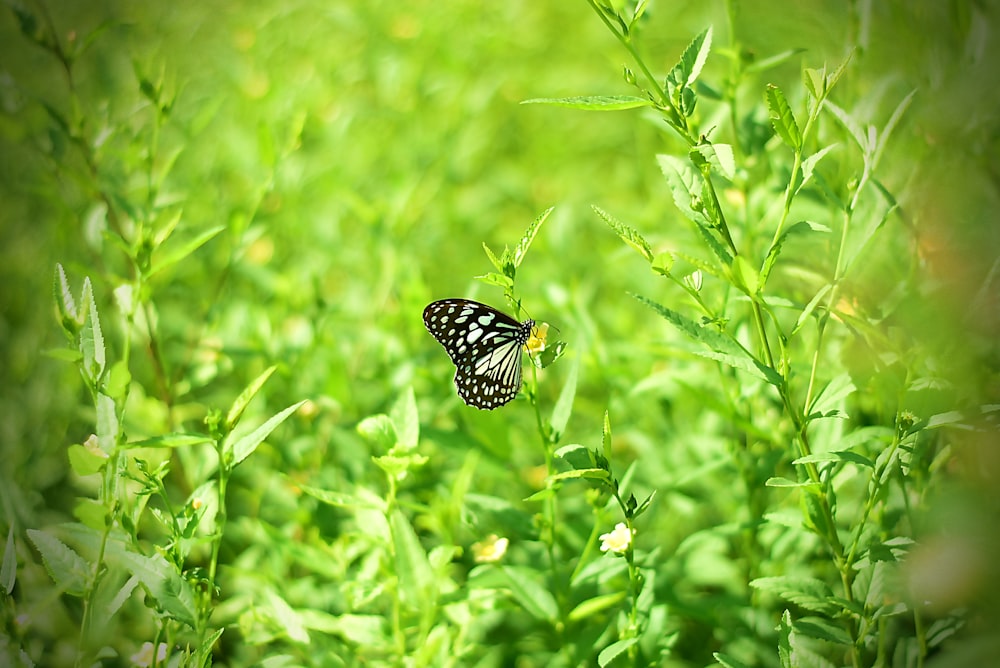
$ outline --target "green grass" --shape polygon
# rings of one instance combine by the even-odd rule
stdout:
[[[992,8],[964,3],[815,3],[780,9],[768,3],[577,2],[128,5],[8,4],[0,15],[2,358],[2,613],[4,665],[627,666],[980,666],[996,653],[997,381],[997,59]],[[452,364],[420,322],[428,301],[461,295],[549,325],[547,351],[526,364],[520,397],[492,413],[466,407],[454,392]]]

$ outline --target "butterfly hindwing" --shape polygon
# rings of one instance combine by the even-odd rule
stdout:
[[[521,386],[521,349],[530,336],[534,323],[530,320],[523,323],[485,304],[466,299],[446,299],[430,303],[424,310],[423,318],[426,328],[443,346],[456,367],[455,383],[460,397],[469,405],[482,409],[492,409],[507,403],[515,397]]]

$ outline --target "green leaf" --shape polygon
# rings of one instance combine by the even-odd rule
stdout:
[[[793,48],[760,60],[755,61],[746,66],[744,70],[745,73],[760,73],[777,67],[787,62],[796,56],[807,51],[805,48]]]
[[[782,477],[771,477],[765,482],[765,486],[781,488],[807,488],[818,489],[820,484],[809,481],[795,481]]]
[[[139,578],[133,575],[118,589],[114,596],[110,598],[102,608],[101,615],[101,619],[109,619],[114,616],[131,596],[133,592],[140,582]]]
[[[498,567],[501,572],[508,587],[515,600],[535,619],[553,624],[557,621],[558,609],[557,603],[538,574],[533,568],[503,565]]]
[[[83,355],[84,373],[95,389],[106,367],[106,350],[98,312],[92,286],[89,278],[85,278],[83,287],[84,323],[80,338],[81,351]]]
[[[147,556],[132,551],[127,546],[122,549],[108,550],[107,557],[109,562],[116,563],[123,567],[138,578],[162,610],[175,620],[195,627],[198,613],[193,591],[188,583],[171,563],[159,554]]]
[[[212,443],[212,439],[205,435],[200,434],[178,433],[171,433],[131,442],[126,445],[127,449],[144,448],[185,448],[205,444]]]
[[[780,88],[770,83],[766,88],[765,97],[772,125],[783,141],[797,152],[802,148],[802,136],[786,99]]]
[[[576,391],[579,366],[578,361],[574,361],[570,366],[566,381],[563,386],[558,399],[553,409],[550,424],[553,439],[557,441],[564,431],[571,414]]]
[[[270,620],[277,625],[283,634],[292,641],[307,646],[311,640],[299,614],[284,599],[273,590],[269,588],[264,591],[267,603],[270,608]]]
[[[819,232],[828,232],[831,230],[824,225],[808,221],[800,221],[787,228],[775,241],[769,250],[762,267],[759,280],[761,285],[765,285],[773,268],[777,261],[784,243],[792,234],[802,234],[810,231]]]
[[[521,104],[542,104],[583,110],[606,111],[624,110],[653,105],[652,101],[646,98],[631,96],[580,96],[578,97],[556,98],[535,98],[522,101]]]
[[[504,266],[500,259],[496,256],[489,246],[484,242],[482,244],[484,251],[491,263],[498,272],[504,272]]]
[[[622,591],[619,591],[608,594],[595,596],[582,602],[568,613],[568,619],[574,622],[581,621],[610,608],[617,606],[626,598],[628,592]]]
[[[297,487],[307,494],[325,503],[336,507],[364,509],[372,509],[384,512],[385,508],[385,503],[377,503],[352,494],[341,492],[326,490],[303,484],[296,485]]]
[[[694,169],[690,162],[669,155],[659,154],[657,159],[662,172],[667,180],[675,205],[684,216],[696,224],[699,232],[706,244],[720,261],[722,265],[728,267],[732,262],[732,257],[711,231],[714,224],[706,214],[702,196],[704,186],[702,175]],[[717,273],[714,269],[710,273]]]
[[[847,647],[851,646],[853,641],[850,636],[843,627],[832,623],[828,620],[818,617],[807,617],[795,621],[794,626],[797,632],[804,636],[826,641]]]
[[[306,402],[302,400],[292,405],[270,418],[266,422],[249,434],[237,440],[232,446],[233,458],[233,465],[239,464],[257,448],[275,429],[300,407]]]
[[[847,462],[853,463],[867,468],[874,469],[875,464],[872,460],[854,452],[844,450],[824,453],[816,453],[795,459],[792,463],[797,465],[808,463]]]
[[[9,596],[12,592],[16,582],[17,559],[16,555],[14,537],[14,529],[12,525],[9,530],[2,561],[0,564],[0,585],[5,593]]]
[[[412,610],[434,610],[436,605],[436,600],[434,575],[425,551],[409,521],[399,509],[394,509],[389,518],[390,532],[392,540],[395,571],[398,579],[399,597],[401,604]]]
[[[802,176],[801,181],[796,190],[800,191],[813,177],[816,167],[821,159],[827,155],[831,151],[839,145],[832,144],[805,158],[802,162],[801,166]]]
[[[187,665],[198,667],[211,665],[210,661],[213,654],[214,647],[217,642],[225,630],[225,628],[219,628],[214,632],[205,637],[204,641],[196,650],[191,661]]]
[[[100,471],[108,463],[108,457],[100,455],[79,444],[73,444],[68,449],[68,456],[72,471],[80,476],[84,476],[91,475]]]
[[[690,42],[679,60],[672,69],[667,79],[675,85],[687,87],[694,84],[701,72],[709,54],[712,42],[713,30],[710,26]]]
[[[604,415],[602,433],[602,448],[605,459],[610,462],[612,453],[612,431],[609,413],[606,408]]]
[[[397,400],[389,411],[396,438],[396,444],[408,450],[417,447],[419,439],[419,417],[413,389],[411,385]]]
[[[610,226],[623,241],[636,250],[648,261],[653,261],[653,254],[650,246],[638,231],[628,225],[617,220],[611,215],[596,205],[592,205],[592,209]]]
[[[758,273],[742,255],[739,255],[734,258],[731,268],[735,286],[747,295],[753,300],[757,300],[758,295],[761,287]]]
[[[575,469],[558,473],[548,476],[547,480],[552,481],[556,481],[572,479],[587,479],[610,480],[610,475],[607,470],[600,468],[589,468],[587,469]]]
[[[514,268],[519,267],[525,256],[540,227],[547,219],[554,209],[554,207],[549,207],[536,218],[528,227],[519,242],[515,247],[513,254],[513,264]]]
[[[702,326],[690,320],[678,313],[638,295],[632,295],[638,300],[656,311],[664,318],[692,339],[710,348],[711,352],[697,354],[714,359],[739,369],[747,371],[773,385],[780,386],[783,382],[780,375],[773,369],[755,359],[741,344],[730,336],[713,328]]]
[[[263,372],[250,383],[240,394],[233,403],[228,412],[225,419],[225,424],[228,430],[232,430],[237,425],[250,402],[278,367],[273,365]]]
[[[819,303],[829,292],[833,288],[832,284],[823,285],[814,297],[810,301],[799,315],[791,332],[790,336],[797,334],[801,329],[819,304]]]
[[[99,446],[103,452],[109,455],[113,453],[118,445],[119,427],[116,405],[113,399],[102,393],[98,393],[96,400],[96,427]]]
[[[509,277],[505,275],[493,272],[490,272],[486,274],[476,276],[476,278],[490,285],[494,285],[500,287],[506,291],[512,288],[514,284],[513,280]]]
[[[835,607],[830,600],[833,595],[828,585],[819,579],[799,576],[776,576],[757,578],[751,581],[750,586],[756,589],[769,592],[789,602],[809,610],[817,612],[833,613]]]
[[[397,444],[397,435],[391,418],[384,414],[375,415],[367,417],[360,421],[356,427],[356,431],[363,437],[374,445],[380,450],[387,451]]]
[[[863,129],[853,117],[844,110],[831,101],[828,100],[824,102],[824,108],[834,116],[848,132],[865,155],[871,151],[868,133]]]
[[[630,648],[639,642],[639,638],[628,638],[613,643],[600,652],[598,656],[598,665],[602,668],[609,665]]]
[[[696,156],[712,167],[716,172],[732,182],[736,173],[736,163],[733,149],[731,145],[722,143],[714,144],[706,141],[691,148],[689,154]]]
[[[790,612],[786,609],[783,613],[778,628],[778,649],[779,661],[782,668],[801,668],[798,662],[793,655],[792,624]]]
[[[90,579],[90,569],[87,563],[78,553],[54,536],[44,531],[29,529],[26,534],[40,554],[46,570],[56,585],[57,589],[70,595],[80,597],[86,593]]]
[[[196,250],[227,228],[221,225],[209,229],[205,231],[188,241],[178,248],[171,251],[163,255],[154,258],[149,270],[146,276],[151,276],[165,269],[170,267],[191,255]]]
[[[715,652],[713,655],[717,662],[725,668],[750,668],[750,666],[730,655],[719,652]]]
[[[63,266],[57,262],[53,288],[55,299],[63,327],[71,337],[75,337],[81,323],[79,314]]]
[[[685,217],[701,226],[710,226],[711,222],[705,215],[702,207],[698,204],[701,200],[702,186],[702,177],[689,162],[671,155],[659,154],[657,160],[663,174],[667,180],[676,207]]]

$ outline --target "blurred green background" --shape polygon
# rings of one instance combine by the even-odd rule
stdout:
[[[554,324],[581,366],[580,391],[565,442],[596,443],[604,410],[610,410],[628,458],[643,458],[645,484],[670,486],[723,449],[703,432],[700,399],[683,391],[699,371],[662,343],[674,334],[625,293],[658,294],[661,284],[589,209],[594,203],[640,229],[662,251],[689,238],[652,156],[682,148],[658,120],[639,111],[596,114],[518,103],[529,98],[631,93],[620,75],[627,56],[583,2],[212,2],[197,3],[52,2],[45,5],[62,40],[73,44],[100,30],[74,69],[75,100],[57,61],[25,37],[13,11],[0,11],[0,390],[3,515],[18,530],[67,521],[84,489],[69,473],[65,449],[93,431],[75,369],[43,353],[64,344],[54,316],[51,276],[61,262],[75,285],[90,276],[113,350],[123,334],[112,296],[125,270],[102,231],[104,217],[88,177],[124,194],[145,192],[151,111],[136,76],[163,83],[164,96],[174,100],[155,142],[154,173],[165,176],[156,203],[166,216],[178,214],[180,240],[220,224],[227,230],[154,281],[156,316],[178,398],[174,423],[156,399],[156,377],[138,340],[128,432],[136,438],[199,423],[207,408],[226,408],[246,383],[272,363],[281,367],[265,389],[264,416],[301,398],[314,400],[317,414],[284,433],[289,440],[259,453],[234,492],[234,515],[260,515],[277,526],[321,524],[278,479],[278,471],[304,482],[372,477],[369,451],[352,430],[358,420],[387,408],[409,385],[414,387],[425,423],[450,412],[468,436],[445,454],[460,465],[470,448],[481,448],[496,466],[477,473],[477,481],[504,489],[503,466],[520,472],[515,499],[538,487],[529,471],[540,462],[527,411],[474,412],[460,407],[450,385],[452,368],[419,319],[429,300],[464,295],[501,306],[500,293],[473,280],[491,269],[481,248],[514,245],[529,222],[551,205],[556,207],[518,274],[518,291],[530,316]],[[714,25],[716,52],[729,46],[726,9],[734,6],[739,45],[758,59],[799,47],[803,54],[767,75],[801,105],[800,67],[835,67],[858,45],[847,76],[858,116],[882,119],[913,89],[915,102],[891,146],[885,175],[913,224],[928,290],[913,320],[934,341],[968,337],[967,357],[954,357],[956,377],[968,374],[967,392],[985,402],[997,399],[997,283],[991,276],[1000,248],[996,2],[873,2],[869,3],[653,2],[643,29],[642,51],[665,72],[696,33]],[[70,116],[76,103],[98,145],[97,176],[56,130],[45,105]],[[683,540],[685,513],[728,513],[684,489],[664,504],[679,515],[658,529],[665,550]],[[542,398],[553,402],[569,367],[564,363],[544,372]],[[704,79],[724,80],[727,60],[712,55]],[[229,559],[254,541],[235,524]],[[762,88],[740,89],[746,108],[761,107]],[[45,573],[26,568],[24,585],[45,589]],[[52,620],[53,637],[69,622]]]

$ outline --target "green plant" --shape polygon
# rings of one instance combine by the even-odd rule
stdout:
[[[988,95],[948,87],[990,54],[979,7],[914,8],[904,1],[765,11],[738,3],[396,3],[375,1],[318,8],[310,3],[260,3],[227,13],[212,7],[18,4],[0,15],[0,152],[1,230],[5,289],[0,295],[1,520],[7,536],[0,569],[0,653],[11,665],[622,666],[919,666],[991,655],[996,546],[985,536],[996,512],[993,424],[997,354],[989,305],[997,273],[988,226],[968,226],[996,210],[980,190],[992,154],[976,142],[996,135]],[[455,370],[419,320],[426,303],[453,295],[506,303],[508,313],[538,321],[519,397],[495,412],[463,407],[450,380]],[[624,94],[567,97],[605,78],[605,46],[626,57]],[[977,241],[949,265],[931,216],[937,210],[949,231]],[[933,46],[898,32],[920,17],[934,32]],[[969,267],[957,290],[940,267]],[[57,328],[49,311],[54,266]],[[898,53],[910,70],[883,65]]]

